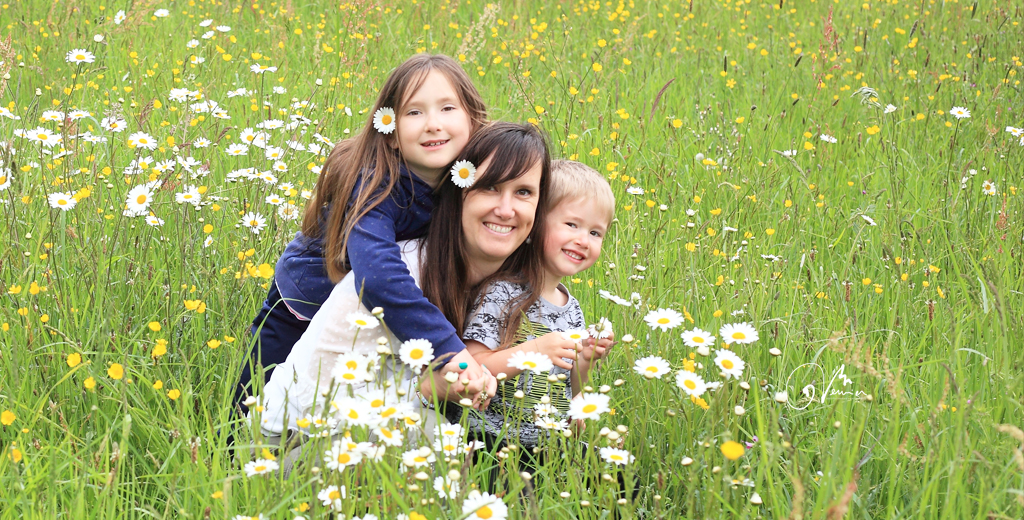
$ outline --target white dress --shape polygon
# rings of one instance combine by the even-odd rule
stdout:
[[[295,421],[320,415],[325,405],[339,397],[384,396],[401,411],[418,411],[421,406],[418,396],[418,378],[409,367],[399,360],[397,354],[400,342],[382,326],[366,330],[357,330],[350,326],[347,316],[352,312],[371,313],[360,301],[353,274],[349,273],[334,288],[326,301],[313,317],[307,329],[293,348],[285,361],[277,366],[262,393],[261,404],[263,408],[260,427],[264,435],[280,435],[287,430],[304,431]],[[393,355],[384,355],[373,381],[332,387],[331,375],[339,355],[352,352],[378,359],[378,338],[387,336]],[[418,287],[419,285],[419,256],[422,240],[399,241],[402,257]],[[251,421],[254,415],[250,408],[249,416]],[[385,313],[382,320],[386,323],[388,318]]]

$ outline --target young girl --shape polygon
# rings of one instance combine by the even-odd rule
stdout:
[[[380,91],[371,118],[357,136],[339,143],[327,158],[304,217],[302,232],[290,243],[276,265],[275,277],[262,308],[253,322],[252,331],[258,337],[251,360],[245,361],[236,395],[238,402],[250,392],[251,366],[271,366],[283,362],[337,282],[350,270],[367,308],[382,307],[388,314],[388,323],[399,340],[422,338],[431,341],[436,355],[452,358],[449,366],[466,366],[461,381],[474,380],[478,392],[484,374],[441,311],[425,299],[402,260],[397,242],[422,236],[426,231],[433,205],[431,194],[447,168],[486,119],[486,109],[479,94],[461,67],[448,56],[419,54],[406,61],[389,76]]]

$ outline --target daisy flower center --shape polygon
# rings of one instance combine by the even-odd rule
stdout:
[[[350,361],[352,360],[346,362],[346,368],[350,369],[351,370],[355,370],[358,366],[358,364],[354,361]]]
[[[59,199],[58,202],[59,205],[65,205],[67,204],[67,200],[63,199]]]
[[[351,456],[347,453],[343,453],[338,455],[337,460],[339,463],[346,464],[351,461]]]
[[[734,367],[734,363],[732,361],[728,360],[723,360],[721,364],[723,368],[727,369],[731,369]]]
[[[137,204],[141,204],[140,205],[145,203],[147,199],[147,196],[143,195],[139,195],[136,200]]]
[[[255,466],[254,470],[257,472],[262,472],[266,470],[267,468],[266,466],[262,465],[257,465],[259,466]]]
[[[426,462],[426,458],[425,457],[417,456],[414,459],[415,462],[420,463],[424,463]]]
[[[381,413],[381,417],[385,418],[389,417],[394,414],[396,410],[393,408],[389,408]]]
[[[458,172],[459,177],[463,179],[467,179],[469,176],[469,172],[468,168],[461,168]]]
[[[392,116],[384,114],[386,115],[383,115],[381,120],[382,124],[387,125],[391,124],[392,120]]]
[[[733,339],[745,339],[746,335],[742,332],[735,332],[731,335]]]
[[[254,219],[250,221],[250,225],[253,227],[257,227],[259,224],[257,220]]]
[[[423,357],[423,351],[419,349],[413,349],[410,353],[410,358],[417,360]]]
[[[85,58],[85,56],[81,54],[78,54],[74,57],[79,60],[84,60]]]
[[[706,340],[702,337],[698,336],[694,336],[692,339],[693,342],[698,343],[702,343]]]
[[[536,363],[532,361],[526,361],[522,364],[524,364],[524,366],[531,368],[536,368]]]
[[[614,460],[619,461],[624,460],[622,456],[617,454],[613,454],[610,458]]]
[[[650,366],[646,368],[647,373],[648,372],[654,373],[658,372],[658,368],[655,366]]]
[[[359,413],[354,410],[350,410],[348,414],[347,414],[349,418],[354,419],[358,419],[359,417]]]
[[[668,318],[664,317],[663,317],[659,319],[658,320],[657,322],[662,325],[665,325],[671,322],[670,321]]]
[[[42,134],[38,134],[37,137],[38,139],[43,140],[47,139],[47,136],[48,135],[40,133]]]
[[[366,326],[367,324],[366,320],[358,319],[357,318],[356,323],[359,326]]]
[[[696,384],[695,382],[691,380],[687,380],[684,384],[688,389],[692,390],[696,389]]]
[[[350,380],[354,380],[355,378],[355,376],[354,375],[350,373],[343,374],[343,379]]]
[[[476,511],[476,515],[480,518],[484,519],[488,519],[493,516],[493,512],[490,507],[485,505]]]
[[[384,401],[380,399],[376,399],[371,402],[371,407],[376,408],[384,405]]]
[[[588,404],[583,407],[582,411],[585,413],[590,413],[594,412],[597,408],[597,406],[593,404]]]
[[[340,492],[336,490],[333,490],[329,493],[328,498],[332,500],[337,500],[341,498],[341,496]]]

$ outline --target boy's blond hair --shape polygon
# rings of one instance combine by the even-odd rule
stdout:
[[[596,170],[580,162],[562,159],[552,160],[548,204],[549,210],[555,208],[562,202],[569,199],[584,198],[593,203],[594,210],[602,210],[606,212],[609,225],[614,215],[615,199],[608,181]]]

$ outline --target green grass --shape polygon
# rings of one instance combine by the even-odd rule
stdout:
[[[279,181],[295,185],[291,195],[260,181],[225,182],[232,169],[272,167],[254,148],[243,158],[223,153],[245,127],[299,113],[314,121],[298,140],[310,144],[314,131],[336,141],[359,129],[388,71],[417,51],[460,56],[496,119],[535,122],[550,134],[554,156],[576,158],[609,175],[618,200],[617,217],[598,265],[567,283],[591,320],[605,316],[636,341],[618,346],[592,383],[610,386],[614,412],[590,423],[583,437],[596,447],[608,444],[598,430],[625,425],[624,445],[637,459],[622,470],[639,497],[619,506],[611,470],[592,453],[581,459],[577,440],[546,447],[549,461],[527,492],[512,457],[505,498],[513,518],[601,518],[605,509],[640,518],[1020,518],[1024,513],[1024,438],[1014,436],[1023,425],[1022,308],[1021,142],[1004,128],[1023,126],[1021,12],[1000,2],[581,2],[552,7],[541,2],[352,4],[205,2],[112,4],[28,0],[0,6],[0,104],[21,120],[0,117],[0,139],[18,151],[2,155],[12,183],[0,193],[0,411],[14,423],[0,427],[0,517],[293,517],[304,502],[310,518],[327,516],[315,494],[326,484],[346,484],[345,515],[420,513],[429,518],[462,518],[462,499],[484,471],[465,467],[459,499],[442,502],[429,484],[452,468],[440,457],[424,483],[400,466],[400,450],[342,473],[312,472],[316,454],[288,478],[244,476],[253,433],[230,413],[231,389],[248,346],[248,327],[265,294],[268,271],[299,226],[278,216],[265,196],[280,194],[301,208],[322,158],[289,150]],[[716,334],[722,323],[752,322],[761,340],[733,348],[747,363],[748,392],[733,381],[707,395],[707,411],[684,398],[671,375],[648,382],[631,369],[636,358],[659,354],[679,370],[692,351],[678,333],[695,326]],[[139,153],[125,142],[137,130],[155,136],[161,147],[144,155],[159,161],[189,154],[211,169],[208,177],[193,180],[186,170],[121,174]],[[834,387],[859,394],[797,405],[801,388],[789,388],[790,407],[772,399],[807,362],[819,365],[818,396],[841,366],[852,383]],[[149,176],[164,181],[151,207],[162,228],[122,215],[127,192]],[[76,153],[55,160],[40,144],[13,135],[40,126],[67,136],[88,130],[112,139],[97,146],[65,137],[61,146]],[[167,98],[171,88],[196,89],[225,108],[231,119],[202,116]],[[649,329],[642,317],[655,308],[685,309],[694,320],[667,333]],[[69,124],[39,121],[44,110],[88,109],[92,116]],[[91,191],[68,212],[49,208],[48,193]],[[201,210],[173,202],[186,183],[206,187]],[[260,211],[269,224],[258,236],[236,225],[246,211]],[[115,134],[99,131],[100,118],[122,113],[129,130]],[[758,441],[734,462],[718,449],[727,440],[750,442]],[[638,292],[640,307],[620,306],[597,296],[601,288],[623,297]],[[96,54],[95,63],[69,65],[64,55],[78,47]],[[719,380],[711,358],[696,357],[705,380]],[[201,136],[220,143],[207,149],[185,146]],[[249,73],[255,62],[278,67],[275,73]],[[219,24],[232,27],[208,40],[199,36]],[[114,362],[124,366],[123,379],[107,375]],[[954,119],[953,106],[967,107],[970,118]],[[126,22],[114,25],[113,14],[128,6]],[[187,309],[185,300],[205,303],[205,313]],[[166,340],[166,354],[153,359],[158,340]],[[293,133],[272,132],[278,147]],[[235,448],[217,433],[235,432]],[[253,93],[228,99],[239,86]],[[314,104],[292,109],[293,98]]]

